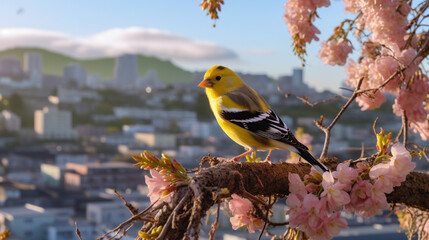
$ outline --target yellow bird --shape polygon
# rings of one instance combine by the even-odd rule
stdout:
[[[269,150],[266,161],[270,160],[271,151],[274,149],[287,149],[296,153],[320,171],[328,171],[328,168],[317,160],[308,152],[308,148],[297,140],[289,129],[277,115],[270,108],[264,99],[254,90],[245,84],[245,82],[234,72],[227,67],[216,65],[209,69],[204,75],[204,79],[198,86],[204,88],[212,110],[217,121],[225,133],[235,142],[245,147],[247,151],[233,158],[234,162],[242,157],[257,150],[259,151]]]

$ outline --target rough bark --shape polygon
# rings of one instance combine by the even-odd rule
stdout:
[[[275,195],[280,197],[285,196],[289,193],[288,186],[288,173],[298,173],[301,177],[310,172],[310,165],[303,163],[296,164],[282,163],[275,164],[265,163],[235,162],[227,162],[203,169],[195,175],[189,185],[180,188],[174,194],[170,207],[166,207],[156,215],[157,223],[149,222],[144,225],[142,230],[147,231],[162,224],[165,228],[161,239],[181,239],[198,238],[199,228],[201,224],[201,219],[204,218],[208,209],[215,204],[221,202],[223,198],[227,197],[233,193],[246,197],[251,197],[252,202],[257,203],[259,199],[257,196],[270,196]],[[417,208],[429,212],[429,175],[417,172],[411,172],[402,186],[396,187],[392,193],[387,195],[388,202],[394,204],[400,204]],[[339,162],[334,159],[323,161],[330,169],[334,169]],[[209,157],[209,161],[216,161],[219,159]],[[182,202],[182,206],[179,209],[174,207]],[[169,215],[173,216],[168,223]]]

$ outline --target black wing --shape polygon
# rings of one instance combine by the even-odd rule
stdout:
[[[308,150],[308,148],[297,140],[292,133],[283,122],[273,111],[269,110],[265,113],[261,112],[254,112],[246,111],[235,109],[228,109],[224,108],[219,115],[224,119],[256,134],[263,137],[283,142],[293,146],[299,149]]]

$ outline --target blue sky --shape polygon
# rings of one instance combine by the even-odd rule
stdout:
[[[17,45],[36,46],[46,46],[54,50],[59,49],[64,53],[83,58],[98,57],[104,55],[117,55],[124,51],[133,51],[141,48],[140,52],[171,60],[176,64],[186,69],[203,71],[216,64],[221,64],[238,71],[267,74],[273,77],[290,74],[293,68],[302,66],[300,60],[292,54],[290,35],[283,21],[284,1],[274,0],[265,1],[243,0],[226,0],[215,28],[212,27],[213,21],[198,8],[199,1],[125,0],[58,1],[52,0],[0,0],[0,49]],[[320,42],[313,42],[308,49],[307,65],[305,69],[305,81],[315,88],[337,90],[346,76],[343,67],[333,67],[325,65],[316,57]],[[323,34],[319,36],[322,41],[329,37],[336,23],[347,16],[343,11],[344,4],[338,0],[332,2],[331,8],[322,8],[319,12],[320,18],[315,22]],[[139,38],[146,39],[150,38],[154,41],[139,41]],[[142,46],[147,43],[151,46]]]

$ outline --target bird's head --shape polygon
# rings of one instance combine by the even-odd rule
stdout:
[[[204,76],[204,80],[197,86],[201,87],[206,88],[207,91],[212,91],[218,95],[222,95],[227,92],[231,90],[235,89],[244,85],[243,80],[234,72],[230,69],[223,66],[217,65],[212,67],[206,72]]]

